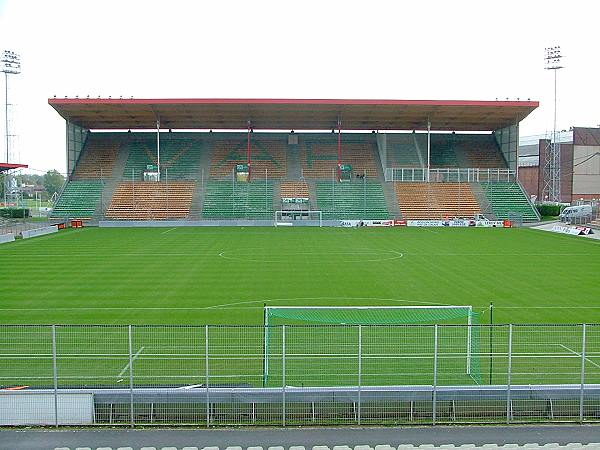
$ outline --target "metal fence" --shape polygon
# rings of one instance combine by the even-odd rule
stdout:
[[[402,167],[388,168],[385,169],[385,181],[416,182],[478,182],[515,182],[515,170],[496,168],[433,168],[429,169],[429,181],[427,177],[428,168]]]
[[[171,424],[211,426],[254,425],[501,423],[575,421],[600,421],[600,324],[588,325],[472,325],[471,330],[477,341],[468,347],[468,325],[396,325],[276,326],[269,329],[269,344],[265,345],[265,328],[261,326],[134,326],[0,325],[0,425],[152,425]],[[267,359],[270,373],[264,374]]]

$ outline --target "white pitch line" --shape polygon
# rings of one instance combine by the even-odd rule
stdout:
[[[170,232],[171,231],[175,230],[177,228],[172,228],[170,229],[169,229],[161,233],[162,234],[166,234]]]
[[[559,343],[558,345],[568,351],[580,357],[582,356],[581,353],[579,353],[562,344]],[[584,359],[591,364],[598,368],[600,368],[600,365],[592,361],[587,357]]]
[[[125,372],[129,369],[130,364],[129,361],[121,371],[118,376],[119,378],[123,376]],[[133,356],[131,362],[135,361],[135,360],[143,350],[144,348],[144,346],[142,346]]]

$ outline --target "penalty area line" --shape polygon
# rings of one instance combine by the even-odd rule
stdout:
[[[582,356],[582,354],[577,352],[570,348],[564,345],[559,343],[558,345],[571,353],[576,355],[580,357]],[[591,360],[587,357],[585,357],[585,360],[594,366],[598,368],[600,368],[600,365]]]
[[[128,362],[125,366],[117,376],[117,377],[121,378],[129,368],[130,367],[130,363]],[[142,346],[132,357],[132,358],[131,362],[135,361],[135,360],[141,353],[144,349],[146,347]]]
[[[171,231],[175,230],[176,228],[174,227],[162,232],[161,234],[164,234],[162,235],[169,233]]]

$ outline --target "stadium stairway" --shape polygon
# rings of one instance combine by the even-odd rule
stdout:
[[[393,182],[381,182],[385,199],[387,206],[388,211],[391,218],[402,218],[402,216],[396,196],[396,194]]]
[[[460,167],[464,167],[466,168],[473,167],[473,164],[469,159],[464,151],[461,147],[460,145],[454,145],[453,143],[452,148],[454,151],[459,168]]]
[[[497,220],[493,209],[491,204],[488,199],[483,189],[479,183],[470,183],[472,193],[480,206],[482,216],[483,215],[488,219],[493,220]]]
[[[299,180],[302,176],[302,172],[300,156],[300,149],[298,144],[291,145],[287,145],[287,180]]]
[[[198,175],[199,182],[197,179],[192,199],[189,218],[193,220],[197,220],[201,218],[204,204],[205,194],[205,190],[208,180],[210,164],[212,160],[213,150],[212,142],[207,142],[204,147],[204,151],[201,153],[199,162],[200,172]]]
[[[104,218],[104,215],[109,206],[115,191],[118,185],[121,180],[125,165],[129,157],[129,147],[126,145],[121,145],[114,164],[111,178],[104,183],[100,201],[92,217],[93,222]]]

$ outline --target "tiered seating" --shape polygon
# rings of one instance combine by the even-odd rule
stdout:
[[[102,183],[99,181],[72,181],[67,184],[57,203],[54,207],[50,215],[51,218],[67,218],[84,219],[91,218],[96,208],[101,196],[102,188]]]
[[[206,186],[205,191],[203,214],[203,218],[239,218],[268,219],[273,218],[273,187],[271,183],[265,181],[246,183],[234,183],[226,181],[209,181]]]
[[[474,196],[469,184],[465,183],[407,183],[395,182],[396,196],[403,218],[408,219],[442,219],[446,217],[471,217],[480,212],[480,207]]]
[[[310,201],[309,189],[307,183],[303,181],[285,181],[280,184],[281,210],[305,210],[309,209],[309,199]],[[294,199],[294,201],[288,200],[284,201],[284,199]]]
[[[453,167],[458,167],[456,156],[453,147],[453,135],[441,134],[431,134],[430,139],[430,150],[431,166],[436,167],[442,167],[446,168]]]
[[[415,144],[415,140],[413,134],[408,134],[387,134],[387,161],[388,167],[422,167],[423,165],[419,157],[420,156],[417,148]]]
[[[537,216],[520,187],[517,183],[495,182],[481,184],[487,198],[491,205],[495,215],[499,220],[508,219],[509,212],[514,213],[521,214],[524,221],[533,221],[537,220]]]
[[[322,211],[324,219],[385,219],[389,217],[386,202],[381,184],[373,182],[333,183],[326,181],[317,182],[317,208]]]
[[[338,150],[337,135],[331,135],[302,137],[300,156],[302,165],[303,175],[308,178],[326,178],[331,179],[337,172],[337,154]],[[374,143],[367,140],[363,137],[349,136],[342,136],[342,163],[351,165],[355,174],[365,174],[370,178],[377,178],[379,174],[375,157],[376,147]]]
[[[280,190],[281,198],[309,198],[309,191],[307,183],[303,181],[285,181],[281,183]]]
[[[188,217],[195,185],[194,181],[177,181],[165,183],[149,182],[130,182],[126,181],[120,183],[114,193],[109,207],[106,213],[106,217],[111,219],[136,220],[184,219]]]
[[[111,178],[113,169],[118,151],[120,147],[120,142],[116,140],[108,138],[109,139],[91,136],[88,141],[84,150],[78,162],[72,177],[73,180],[100,179]]]
[[[173,180],[194,179],[198,177],[200,156],[203,149],[203,142],[197,139],[188,139],[162,138],[160,146],[161,158],[161,171],[164,178],[166,170],[166,178]],[[148,138],[137,138],[127,144],[129,147],[129,156],[123,172],[123,178],[127,180],[132,178],[132,169],[135,178],[139,180],[147,165],[151,164],[156,165],[157,159],[156,142]]]
[[[251,140],[251,177],[255,177],[265,178],[265,168],[268,172],[267,177],[273,179],[280,179],[286,177],[286,142],[284,139],[266,138],[253,138]],[[236,164],[243,164],[247,163],[247,141],[242,139],[231,139],[227,140],[217,141],[213,143],[213,153],[210,174],[212,178],[221,178],[231,177]]]
[[[463,152],[468,162],[469,160],[469,167],[478,168],[506,168],[506,163],[492,135],[455,135],[454,146],[455,152]]]

